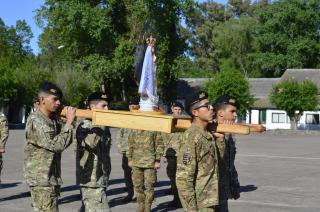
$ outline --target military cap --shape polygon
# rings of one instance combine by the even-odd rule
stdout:
[[[140,98],[136,96],[136,97],[131,98],[129,101],[129,105],[139,105],[140,99]]]
[[[61,99],[63,95],[61,89],[56,85],[50,82],[42,82],[39,87],[39,91],[42,92],[49,94],[51,94],[56,96]]]
[[[222,105],[230,105],[235,106],[238,110],[240,106],[240,104],[235,98],[235,97],[227,95],[221,95],[223,96],[219,96],[216,100],[214,104],[215,106],[216,107]]]
[[[203,91],[200,91],[196,92],[190,95],[186,98],[185,104],[186,108],[186,112],[190,115],[191,115],[191,110],[190,112],[191,105],[192,107],[195,103],[196,104],[205,99],[208,99],[208,95],[207,92]]]
[[[89,102],[95,100],[101,100],[108,101],[109,103],[110,99],[106,93],[101,92],[97,91],[98,92],[94,92],[89,95],[87,99],[88,101]]]
[[[182,111],[183,109],[184,111],[184,109],[183,105],[179,102],[177,101],[175,101],[171,103],[171,107],[180,107]]]

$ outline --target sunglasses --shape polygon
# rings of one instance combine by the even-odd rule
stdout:
[[[209,103],[207,103],[205,104],[200,106],[193,109],[196,110],[202,108],[207,108],[207,110],[213,109],[213,105]]]

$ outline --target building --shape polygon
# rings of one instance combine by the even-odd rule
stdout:
[[[254,104],[252,106],[248,111],[246,118],[246,123],[257,124],[264,124],[268,130],[273,129],[290,129],[290,120],[285,111],[279,110],[270,102],[269,97],[273,86],[282,81],[288,79],[294,79],[300,82],[307,80],[311,80],[317,85],[320,91],[320,69],[287,69],[283,75],[279,78],[249,78],[250,90],[251,94],[254,96],[255,100]],[[179,82],[178,89],[178,97],[182,102],[184,98],[185,100],[186,95],[205,86],[209,79],[207,78],[181,78]],[[319,121],[320,111],[304,111],[304,112],[298,124],[298,129],[316,129],[320,130],[320,125]]]

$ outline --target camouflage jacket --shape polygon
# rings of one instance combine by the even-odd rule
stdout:
[[[7,120],[4,114],[2,113],[0,113],[0,149],[3,149],[4,151],[6,143],[9,135],[8,124]]]
[[[129,138],[129,148],[128,159],[129,161],[133,161],[133,166],[143,168],[153,168],[154,166],[155,160],[160,161],[161,157],[163,153],[163,145],[161,133],[141,130],[132,130],[132,133],[130,133]]]
[[[91,121],[86,119],[81,122],[77,128],[76,132],[77,146],[77,162],[79,165],[78,181],[82,186],[91,187],[105,187],[108,182],[108,175],[110,172],[111,167],[109,167],[110,159],[111,135],[108,127],[93,125]]]
[[[181,139],[180,138],[183,133],[179,132],[175,132],[177,133],[172,133],[170,134],[166,133],[162,133],[164,145],[164,153],[163,155],[167,157],[176,157],[179,149],[179,144]]]
[[[220,201],[226,201],[227,199],[234,198],[236,199],[237,193],[240,193],[240,185],[238,179],[238,175],[235,166],[235,160],[236,150],[235,141],[232,136],[233,135],[227,135],[226,134],[225,139],[217,139],[216,142],[216,146],[218,147],[219,163],[219,173],[220,173],[219,177],[220,199]]]
[[[61,175],[61,152],[67,148],[71,144],[72,138],[72,132],[73,126],[68,124],[63,125],[62,121],[57,117],[52,119],[48,118],[41,112],[37,110],[28,117],[25,130],[26,144],[24,151],[25,156],[24,163],[24,176],[29,186],[39,186],[60,185],[62,184]]]
[[[214,206],[219,204],[218,172],[218,161],[216,148],[213,136],[208,131],[204,131],[193,124],[188,130],[187,129],[181,137],[181,141],[178,153],[177,162],[176,182],[179,194],[183,207],[187,210],[197,210],[203,208]]]
[[[129,136],[132,131],[131,129],[121,128],[118,132],[116,140],[117,140],[117,144],[118,150],[122,153],[127,153],[129,151],[129,147],[128,142]]]

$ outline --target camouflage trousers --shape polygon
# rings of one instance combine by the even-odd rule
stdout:
[[[110,144],[108,151],[106,158],[107,156],[107,174],[106,172],[107,178],[107,183],[106,187],[107,187],[109,182],[111,171],[112,168],[111,163],[110,150],[111,146]]]
[[[167,163],[167,167],[166,169],[168,178],[170,179],[171,187],[172,192],[174,196],[174,201],[180,201],[179,198],[178,192],[176,184],[176,179],[177,161],[177,157],[169,156],[167,158],[166,156]]]
[[[85,209],[86,212],[111,212],[108,202],[106,194],[106,188],[102,187],[84,187],[82,186],[80,187],[82,196],[82,201],[84,205]]]
[[[46,187],[38,186],[31,186],[30,189],[32,202],[32,206],[34,210],[34,211],[49,212],[57,212],[59,211],[58,206],[58,198],[60,195],[60,186],[50,186]]]
[[[122,168],[124,172],[124,178],[126,186],[128,190],[128,195],[132,195],[132,196],[134,195],[134,191],[132,179],[132,170],[128,165],[128,156],[127,158],[126,153],[124,153],[122,159]]]
[[[0,184],[1,182],[1,174],[3,166],[3,157],[1,152],[0,155]]]
[[[219,212],[214,205],[213,207],[203,208],[196,210],[199,212]]]
[[[156,170],[152,168],[145,168],[133,167],[132,172],[132,178],[134,187],[134,191],[137,198],[137,202],[141,204],[142,202],[146,205],[151,205],[152,202],[154,198],[154,184],[156,180]]]

